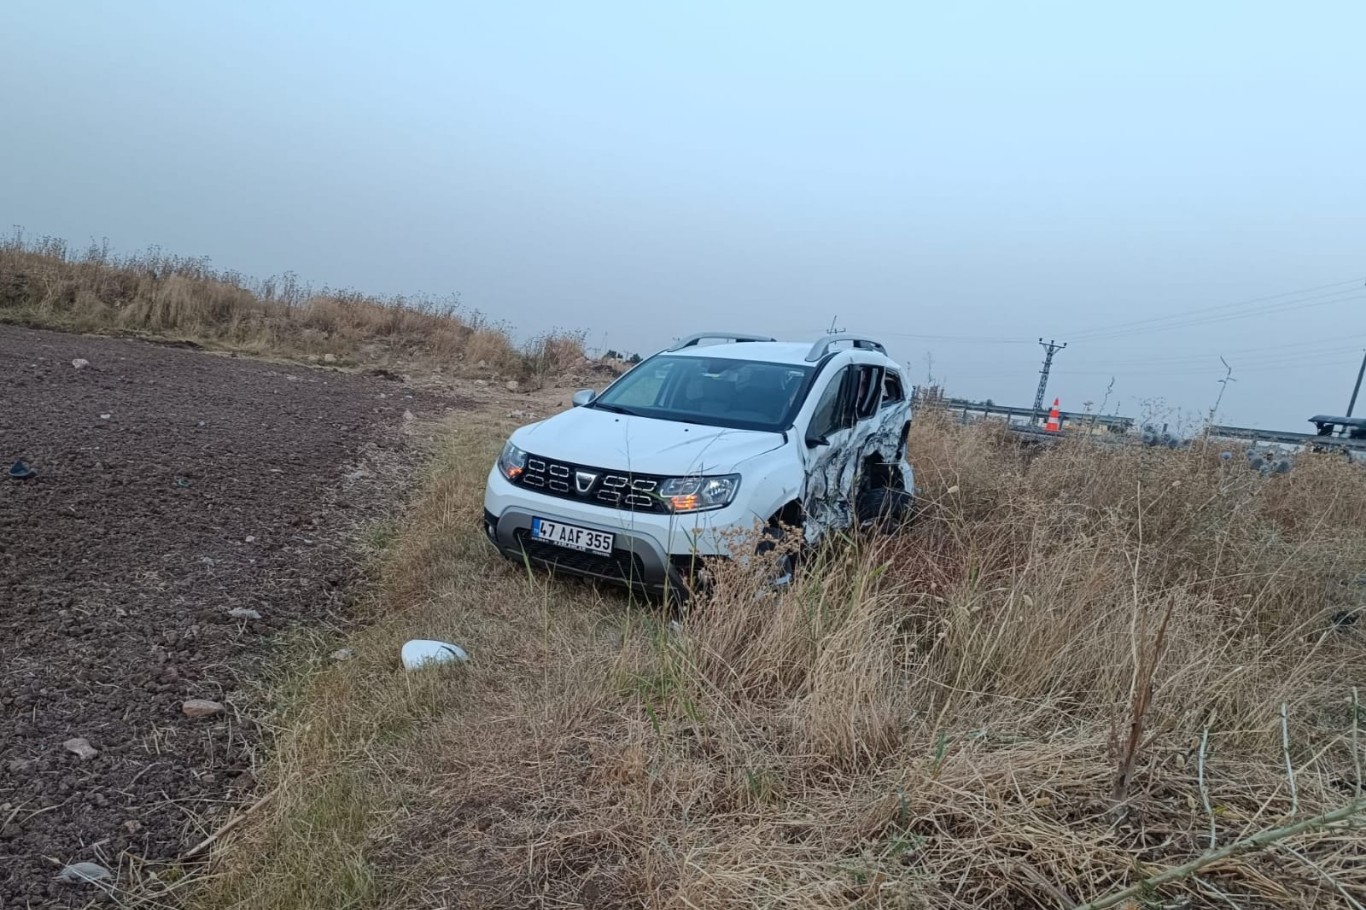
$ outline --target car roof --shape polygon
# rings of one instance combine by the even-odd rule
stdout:
[[[814,364],[806,359],[812,348],[813,342],[747,341],[699,345],[659,352],[664,355],[683,357],[698,357],[760,361],[809,367]],[[854,350],[849,348],[837,348],[832,353]],[[885,360],[890,361],[885,355],[876,355]],[[862,353],[876,354],[863,349]]]

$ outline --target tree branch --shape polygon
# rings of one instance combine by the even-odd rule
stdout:
[[[1115,906],[1148,890],[1179,881],[1214,863],[1239,855],[1256,851],[1291,837],[1340,822],[1366,810],[1366,800],[1356,799],[1331,812],[1279,828],[1265,830],[1216,850],[1208,852],[1185,864],[1167,869],[1121,890],[1116,891],[1084,904],[1077,905],[1073,910],[1102,910]]]

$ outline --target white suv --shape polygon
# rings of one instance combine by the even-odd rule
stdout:
[[[905,458],[910,413],[906,382],[880,343],[852,335],[831,335],[812,343],[781,343],[761,336],[711,333],[693,336],[638,364],[598,395],[589,389],[574,394],[574,408],[514,431],[489,475],[485,500],[485,534],[510,559],[657,592],[691,590],[701,558],[732,556],[738,532],[799,527],[810,546],[829,532],[901,517],[914,497],[913,473]]]

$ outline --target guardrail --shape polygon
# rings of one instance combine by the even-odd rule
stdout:
[[[1061,411],[1061,433],[1049,432],[1034,422],[1043,415],[1032,409],[943,397],[927,397],[919,402],[920,406],[942,410],[963,423],[992,418],[1003,418],[1006,428],[1014,435],[1024,440],[1048,444],[1064,438],[1082,435],[1107,441],[1152,445],[1183,444],[1162,434],[1149,440],[1149,434],[1135,432],[1134,418]],[[1208,437],[1298,447],[1317,451],[1336,450],[1366,454],[1366,438],[1214,425],[1207,429]]]
[[[1215,425],[1208,428],[1209,435],[1218,438],[1235,439],[1306,447],[1337,448],[1360,451],[1366,451],[1366,439],[1355,439],[1338,436],[1327,436],[1309,433],[1300,433]]]
[[[980,419],[999,417],[1032,421],[1044,417],[1048,412],[1037,412],[1032,408],[1017,407],[949,398],[927,400],[926,405],[943,409],[964,419],[974,416]],[[1060,422],[1065,432],[1069,424],[1089,429],[1098,428],[1117,433],[1127,433],[1133,429],[1135,422],[1133,418],[1082,412],[1060,411]]]

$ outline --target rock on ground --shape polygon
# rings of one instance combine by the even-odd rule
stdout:
[[[113,873],[101,865],[91,862],[78,862],[65,867],[57,874],[57,879],[66,884],[84,884],[105,882],[113,879]]]
[[[89,760],[98,756],[99,752],[91,744],[87,739],[82,737],[69,739],[63,743],[63,747],[69,752],[74,754],[83,761]]]
[[[203,699],[189,699],[182,704],[182,712],[187,718],[200,719],[222,714],[225,709],[221,703],[215,701]]]

